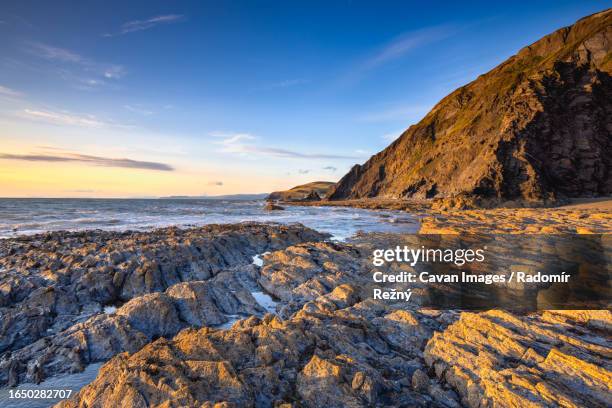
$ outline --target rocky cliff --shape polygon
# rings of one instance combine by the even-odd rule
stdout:
[[[356,165],[339,182],[329,195],[330,199],[349,199],[370,197],[415,199],[466,196],[495,201],[516,200],[537,201],[570,197],[588,197],[612,194],[612,9],[579,20],[572,26],[561,29],[524,48],[517,54],[469,84],[458,89],[439,102],[419,123],[408,128],[395,142],[362,165]]]

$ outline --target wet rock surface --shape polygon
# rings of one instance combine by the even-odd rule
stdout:
[[[232,225],[214,225],[186,230],[169,228],[148,232],[60,232],[0,241],[0,385],[15,385],[20,382],[40,382],[46,377],[59,373],[81,371],[89,363],[106,360],[123,351],[135,352],[149,342],[161,336],[172,336],[185,327],[227,323],[228,315],[261,315],[265,311],[250,294],[258,288],[251,259],[256,254],[298,243],[322,240],[328,236],[301,226],[287,226],[252,224]]]
[[[274,202],[267,202],[263,209],[266,211],[280,211],[284,210],[284,207],[281,206],[273,203]]]
[[[596,406],[610,406],[612,317],[608,311],[571,311],[543,312],[520,316],[498,311],[475,313],[427,310],[412,303],[381,303],[371,298],[367,287],[371,271],[366,254],[387,238],[369,235],[360,237],[349,244],[326,242],[301,243],[261,256],[263,266],[234,268],[221,280],[245,287],[257,283],[279,301],[276,315],[263,313],[246,298],[240,305],[253,314],[225,329],[207,327],[182,329],[174,337],[166,336],[148,341],[136,351],[128,350],[115,356],[102,368],[97,379],[59,407],[153,406],[176,407],[192,406],[263,407],[395,407]],[[189,291],[199,290],[181,283],[180,291],[175,286],[154,295],[174,305],[186,298],[191,299],[181,308],[173,307],[179,316],[190,316],[196,327],[215,316],[214,310],[201,314]],[[116,314],[127,319],[132,310],[127,302]]]

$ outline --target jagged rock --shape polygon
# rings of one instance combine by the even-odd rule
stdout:
[[[465,208],[475,206],[498,206],[510,200],[543,203],[559,198],[605,196],[612,194],[612,63],[609,56],[612,49],[612,10],[609,9],[577,21],[574,25],[559,30],[526,47],[497,67],[442,99],[419,123],[410,127],[386,149],[373,156],[363,165],[355,165],[331,191],[328,198],[334,200],[374,197],[423,199],[452,198],[441,206],[445,208]]]
[[[611,362],[612,352],[609,344],[610,330],[602,334],[588,326],[590,320],[611,322],[612,316],[609,311],[563,311],[559,317],[554,311],[527,317],[518,317],[502,311],[491,311],[483,314],[462,313],[461,318],[441,332],[435,333],[425,348],[425,360],[429,366],[435,367],[436,376],[454,388],[461,397],[463,404],[473,408],[501,406],[530,406],[607,407],[612,405],[612,366]]]
[[[147,232],[59,232],[0,241],[0,317],[0,384],[42,380],[45,376],[81,370],[89,363],[106,360],[117,353],[125,351],[133,352],[159,336],[172,336],[188,324],[196,327],[225,323],[228,315],[263,314],[264,310],[249,293],[257,286],[252,257],[256,254],[285,247],[300,242],[322,240],[328,236],[301,226],[274,226],[258,224],[239,224],[235,225],[216,225],[184,230],[168,228]],[[109,304],[119,309],[112,315],[101,314],[102,309]],[[40,368],[27,370],[27,364]]]
[[[417,369],[413,374],[411,382],[412,387],[417,391],[423,392],[428,390],[430,382],[429,381],[429,377],[421,370]]]
[[[185,329],[171,340],[158,339],[134,354],[120,354],[106,364],[95,381],[70,400],[59,404],[62,408],[75,407],[130,406],[144,400],[151,406],[210,406],[217,404],[264,407],[295,403],[308,407],[430,406],[431,399],[401,384],[401,380],[421,365],[415,362],[413,350],[389,344],[379,334],[379,329],[385,326],[384,318],[375,326],[369,323],[378,313],[379,308],[370,308],[350,293],[359,293],[357,288],[346,285],[311,302],[286,322],[267,314],[263,320],[254,317],[238,322],[229,330],[199,329]],[[336,302],[348,301],[338,309]],[[394,314],[381,305],[389,317]],[[413,318],[429,319],[416,313]],[[393,317],[387,324],[394,325]]]
[[[264,209],[266,211],[277,211],[284,210],[284,207],[281,206],[273,203],[274,202],[269,201],[265,204]]]
[[[195,251],[210,263],[222,265],[218,270],[190,257],[177,275],[184,279],[158,291],[139,294],[119,305],[113,314],[99,314],[100,304],[90,301],[82,307],[95,312],[79,322],[6,354],[0,364],[0,380],[7,382],[37,381],[51,374],[78,371],[91,362],[110,360],[100,371],[97,379],[59,407],[150,406],[229,406],[390,407],[403,406],[426,407],[491,406],[564,404],[568,406],[605,406],[609,404],[610,362],[609,333],[612,317],[609,311],[549,312],[521,317],[502,312],[472,313],[419,309],[417,304],[376,302],[370,295],[372,265],[367,258],[373,249],[387,246],[392,242],[420,243],[419,237],[388,234],[362,234],[348,245],[329,242],[306,242],[288,246],[272,227],[264,238],[253,231],[257,251],[269,250],[261,267],[250,264],[251,251],[240,245],[233,246],[231,237],[215,240]],[[280,301],[281,315],[266,314],[250,293],[262,287]],[[163,274],[169,270],[159,242],[145,259],[149,269]],[[37,308],[55,307],[59,287],[53,291],[39,291]],[[225,330],[208,327],[228,322],[228,314],[246,317]],[[33,253],[32,268],[40,268],[45,262]],[[302,230],[295,239],[321,239]],[[108,264],[98,259],[92,267],[104,269]],[[177,247],[178,259],[190,250]],[[540,401],[530,397],[536,391]]]
[[[369,269],[366,260],[361,258],[357,249],[328,242],[322,242],[289,247],[286,251],[278,251],[267,255],[258,282],[267,292],[288,303],[292,302],[300,305],[307,301],[315,299],[321,295],[331,292],[335,287],[345,283],[356,284],[360,281],[365,282],[370,278],[366,276]]]
[[[301,201],[320,201],[321,199],[320,195],[315,191],[313,190],[302,199]]]

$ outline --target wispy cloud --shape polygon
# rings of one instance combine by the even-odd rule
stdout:
[[[373,70],[390,62],[401,58],[418,48],[431,43],[441,40],[450,36],[456,31],[456,28],[448,25],[440,25],[407,32],[396,37],[375,51],[369,56],[353,67],[352,71],[345,75],[343,82],[348,83],[357,81],[364,77],[368,72]]]
[[[123,125],[117,124],[113,122],[100,120],[95,115],[79,115],[66,112],[58,112],[46,110],[30,109],[25,109],[19,113],[18,116],[28,119],[47,123],[57,125],[62,125],[86,127],[92,128],[113,127],[130,127]]]
[[[311,170],[309,169],[299,169],[298,172],[300,174],[306,174],[310,173]]]
[[[103,76],[108,79],[117,79],[121,78],[125,76],[126,72],[125,68],[119,65],[112,65],[107,67],[106,67],[103,72]]]
[[[112,167],[127,168],[162,171],[173,171],[174,168],[164,163],[146,161],[142,161],[125,158],[113,158],[68,152],[61,152],[59,151],[55,154],[18,154],[0,153],[0,160],[12,160],[36,162],[72,162],[105,167]]]
[[[220,139],[214,143],[221,146],[220,152],[227,153],[245,153],[246,141],[251,141],[256,139],[255,137],[247,133],[233,133],[235,134],[220,132],[214,132],[209,135],[211,136]]]
[[[0,94],[1,96],[18,97],[22,96],[22,93],[7,87],[1,86],[0,84]]]
[[[402,34],[394,39],[383,47],[376,53],[364,62],[364,69],[371,69],[401,57],[419,47],[445,38],[451,35],[455,30],[449,26],[435,26]]]
[[[91,89],[106,84],[105,80],[116,80],[126,75],[126,70],[122,65],[104,63],[98,62],[67,49],[53,46],[38,42],[25,42],[25,51],[30,54],[54,64],[56,71],[66,80],[73,81],[75,86],[80,89]]]
[[[17,27],[22,26],[28,29],[34,28],[33,24],[24,18],[18,15],[3,12],[2,21],[1,19],[0,24],[5,24]]]
[[[111,37],[141,31],[147,30],[155,27],[159,25],[166,24],[176,23],[184,20],[186,16],[178,14],[171,14],[167,15],[161,15],[153,17],[143,20],[135,20],[127,22],[122,24],[118,32],[114,33],[107,33],[102,36],[106,37]]]
[[[222,147],[218,150],[223,153],[229,153],[238,154],[246,156],[251,155],[256,155],[282,158],[305,159],[355,159],[355,157],[342,155],[315,153],[305,153],[286,149],[267,146],[263,146],[257,143],[258,138],[248,133],[223,133],[215,132],[210,134],[211,136],[222,139],[214,143]]]
[[[210,186],[223,186],[224,183],[221,181],[212,181],[207,184]]]
[[[98,79],[88,78],[84,78],[79,80],[80,84],[75,86],[78,87],[76,88],[87,90],[95,89],[95,88],[105,84],[105,81],[100,80]]]
[[[331,166],[327,166],[322,168],[325,170],[327,170],[333,172],[337,171],[337,167]]]
[[[74,63],[82,63],[86,60],[82,56],[69,50],[62,48],[56,47],[41,43],[37,42],[29,42],[28,44],[30,52],[41,58],[65,62]]]

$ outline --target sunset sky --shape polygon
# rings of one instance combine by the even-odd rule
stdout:
[[[168,195],[209,195],[268,192],[315,180],[337,181],[354,163],[362,163],[422,117],[439,99],[548,33],[607,7],[603,1],[536,1],[523,3],[461,2],[385,2],[339,1],[324,2],[220,1],[203,2],[155,1],[125,2],[2,1],[0,13],[0,197],[152,197]]]

